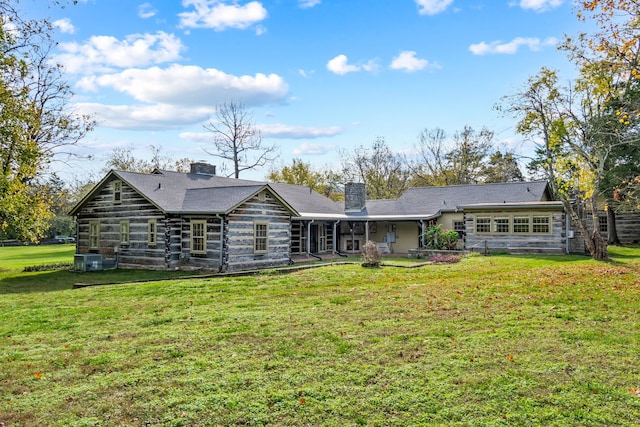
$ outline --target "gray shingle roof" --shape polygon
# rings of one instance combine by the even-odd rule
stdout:
[[[366,207],[362,212],[345,214],[343,202],[334,202],[307,187],[295,185],[228,178],[216,176],[168,171],[159,171],[149,174],[120,171],[110,172],[134,188],[163,211],[170,213],[226,213],[264,188],[269,188],[292,209],[294,214],[306,219],[373,219],[392,218],[405,219],[414,218],[425,219],[439,216],[442,212],[458,210],[465,206],[469,208],[475,206],[531,204],[550,200],[548,185],[545,181],[451,186],[411,188],[396,200],[367,200]],[[72,214],[91,196],[89,195],[73,209]],[[105,184],[108,175],[100,184]]]
[[[157,206],[166,212],[175,213],[223,213],[228,211],[244,200],[257,192],[266,185],[261,182],[228,178],[217,176],[166,171],[148,174],[120,171],[112,172],[125,182],[135,188]]]

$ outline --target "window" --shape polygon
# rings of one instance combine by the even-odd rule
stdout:
[[[121,203],[122,197],[122,181],[117,180],[119,181],[114,181],[114,187],[113,200],[114,204],[118,204]]]
[[[196,254],[206,254],[206,221],[204,220],[191,221],[191,245],[190,249],[191,253]]]
[[[152,219],[154,220],[149,220],[148,225],[148,244],[151,248],[151,246],[156,246],[157,242],[157,225],[156,220]]]
[[[530,231],[530,217],[528,216],[514,216],[513,221],[513,232],[516,233],[529,233]]]
[[[258,223],[254,223],[254,253],[266,253],[268,250],[268,223],[256,222]]]
[[[121,221],[120,224],[120,244],[124,245],[128,245],[129,244],[129,240],[130,230],[129,221]]]
[[[495,232],[498,233],[509,233],[509,222],[510,217],[495,217],[494,220],[495,228]]]
[[[532,216],[532,233],[550,233],[550,220],[549,216]]]
[[[89,248],[92,249],[98,249],[99,247],[99,239],[100,225],[98,221],[90,221],[89,226]]]
[[[458,233],[458,237],[461,238],[464,236],[465,230],[465,226],[464,221],[453,221],[453,229]]]
[[[604,234],[608,233],[608,226],[607,217],[605,216],[599,216],[598,219],[598,228],[600,233],[604,233]]]
[[[491,229],[491,217],[477,217],[476,220],[476,233],[490,233]]]

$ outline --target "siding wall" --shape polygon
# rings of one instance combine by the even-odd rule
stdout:
[[[290,260],[291,233],[290,228],[290,213],[275,199],[267,192],[263,201],[258,195],[249,200],[229,214],[225,233],[226,255],[226,265],[228,271],[232,271],[263,268],[275,266],[287,265]],[[268,252],[263,254],[254,253],[254,222],[268,222]]]
[[[109,181],[77,214],[77,250],[78,254],[91,253],[99,253],[106,257],[115,258],[115,247],[119,250],[118,254],[119,268],[135,268],[162,269],[166,268],[165,257],[166,246],[165,231],[165,218],[162,212],[156,208],[124,183],[122,184],[121,203],[115,204],[113,198],[113,181]],[[98,250],[89,248],[89,225],[91,221],[99,221],[99,246]],[[156,246],[148,246],[148,220],[156,220],[157,227]],[[120,239],[121,235],[120,225],[121,221],[129,221],[129,245],[121,245]]]
[[[528,214],[532,212],[498,211],[489,211],[487,212],[465,212],[465,249],[470,251],[481,252],[536,253],[561,254],[566,252],[565,214],[561,211],[545,212],[533,212],[536,215],[551,214],[551,234],[536,233],[524,234],[514,234],[510,233],[502,234],[475,234],[475,217],[480,216],[493,216],[521,214]]]

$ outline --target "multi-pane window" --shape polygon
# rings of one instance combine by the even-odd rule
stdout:
[[[513,232],[516,233],[529,233],[530,231],[530,217],[528,216],[514,216],[513,219]]]
[[[121,221],[120,224],[120,244],[126,245],[129,244],[130,234],[130,228],[129,221]]]
[[[495,230],[496,233],[509,233],[509,218],[510,217],[507,216],[503,217],[496,217],[494,218]]]
[[[605,216],[599,216],[598,219],[598,228],[600,233],[608,233],[608,226],[607,217]]]
[[[192,254],[206,254],[206,221],[203,220],[191,221],[191,245],[190,249]]]
[[[122,181],[116,180],[118,181],[114,181],[114,184],[113,201],[116,205],[117,204],[121,203],[122,197]]]
[[[156,220],[149,220],[148,225],[148,245],[151,246],[156,246],[157,242],[157,225]]]
[[[477,217],[476,220],[476,233],[490,233],[491,231],[491,217]]]
[[[268,248],[268,223],[256,222],[258,223],[254,223],[254,253],[263,253],[267,252]]]
[[[99,243],[100,225],[98,221],[90,221],[89,226],[89,248],[92,249],[98,249],[99,247]]]
[[[550,220],[549,216],[532,216],[532,233],[550,233]]]
[[[458,237],[461,238],[462,238],[465,232],[465,226],[464,221],[453,221],[453,229],[458,233]]]

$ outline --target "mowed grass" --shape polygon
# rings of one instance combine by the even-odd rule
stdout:
[[[471,256],[456,264],[432,265],[411,269],[398,267],[364,268],[358,265],[334,265],[284,274],[270,272],[246,277],[190,279],[69,289],[59,284],[47,292],[46,280],[52,273],[29,274],[8,270],[0,275],[0,424],[13,425],[92,426],[240,426],[420,426],[631,426],[640,423],[640,250],[611,248],[613,263],[597,263],[585,257]],[[15,291],[20,276],[43,278]]]

